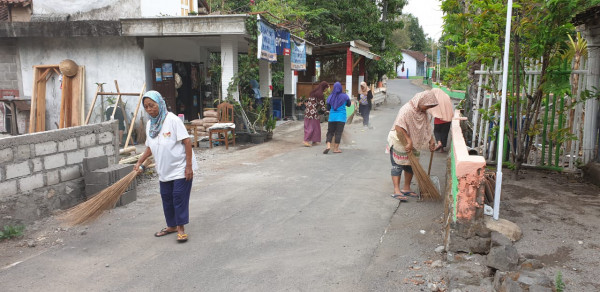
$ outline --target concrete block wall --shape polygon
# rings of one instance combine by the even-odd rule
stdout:
[[[18,74],[17,57],[18,59],[16,39],[12,38],[0,38],[0,90],[19,90]],[[5,132],[7,131],[5,123],[5,116],[4,112],[0,111],[0,132]]]
[[[117,121],[111,121],[103,123],[48,131],[0,139],[0,225],[27,224],[50,215],[56,210],[69,208],[85,199],[85,191],[83,159],[87,157],[107,156],[111,158],[111,164],[118,162],[119,152],[117,134],[118,130]]]
[[[461,117],[460,112],[456,111],[450,130],[452,137],[451,150],[448,161],[447,187],[445,197],[445,246],[447,251],[460,252],[469,252],[485,254],[489,251],[491,233],[486,227],[483,219],[484,199],[484,175],[486,163],[482,156],[469,155],[463,135],[460,122],[466,118]]]

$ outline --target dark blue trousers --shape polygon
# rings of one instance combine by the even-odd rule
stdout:
[[[189,200],[193,180],[186,181],[185,178],[175,180],[166,182],[160,182],[160,191],[162,199],[164,214],[168,228],[187,224],[189,223]]]

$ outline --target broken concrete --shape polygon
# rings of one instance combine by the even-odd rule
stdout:
[[[500,218],[499,220],[495,220],[491,217],[485,215],[485,224],[488,229],[492,230],[502,234],[508,238],[512,241],[517,241],[522,238],[522,231],[520,227],[514,223],[505,219]]]

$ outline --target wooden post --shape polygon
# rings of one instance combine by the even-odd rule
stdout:
[[[37,93],[37,84],[38,84],[37,80],[39,76],[39,71],[34,65],[33,69],[34,73],[33,80],[32,94],[31,101],[30,118],[29,127],[29,133],[34,133],[36,129],[36,121],[37,99],[36,101]]]
[[[86,125],[88,124],[92,113],[98,96],[101,89],[101,85],[99,83],[97,86],[97,90],[94,98],[91,104],[90,108],[88,112],[87,119],[86,117],[84,125]]]

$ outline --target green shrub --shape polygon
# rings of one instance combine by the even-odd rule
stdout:
[[[24,229],[25,231],[25,226],[19,225],[15,226],[5,225],[3,230],[0,231],[0,240],[9,239],[15,237],[17,237],[22,236]]]

